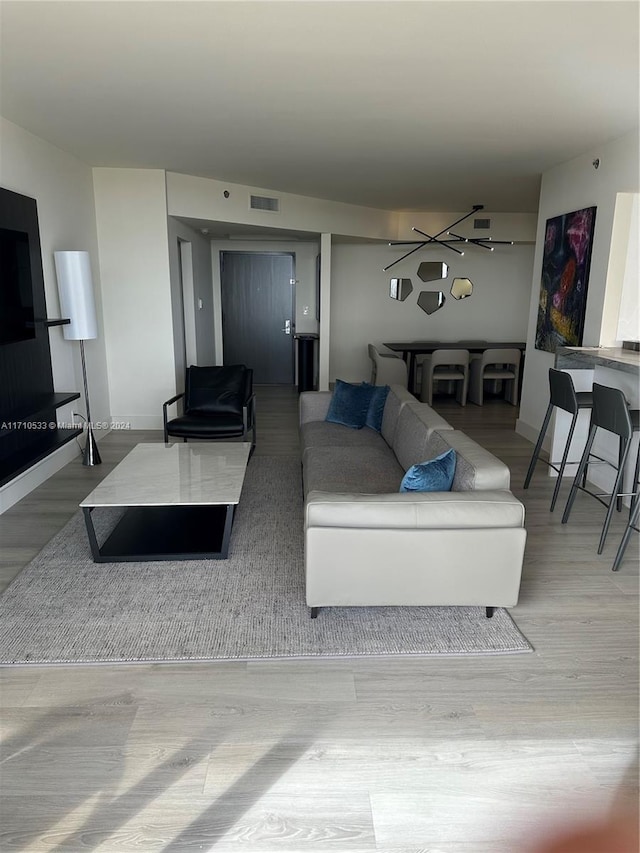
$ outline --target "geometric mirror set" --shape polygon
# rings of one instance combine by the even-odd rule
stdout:
[[[465,251],[456,247],[457,244],[465,244],[493,252],[496,245],[513,245],[512,241],[494,240],[490,237],[465,237],[450,230],[483,209],[485,205],[475,204],[469,212],[432,236],[415,227],[411,229],[425,239],[410,241],[391,241],[389,246],[414,246],[410,250],[382,269],[385,271],[424,247],[436,245],[449,249],[462,257]],[[447,277],[449,267],[444,262],[422,262],[418,269],[418,275],[423,282],[441,280]],[[417,301],[419,306],[428,314],[432,314],[443,306],[446,300],[445,294],[441,291],[421,291]],[[404,302],[413,290],[411,279],[390,279],[390,297]],[[469,297],[473,290],[473,283],[467,278],[454,278],[449,294],[455,299],[460,300]],[[480,226],[481,220],[476,220],[476,227],[488,227],[488,220]]]
[[[417,302],[418,306],[429,315],[435,313],[445,304],[446,298],[445,294],[440,290],[438,291],[420,291]],[[422,262],[419,266],[417,272],[420,279],[425,282],[441,280],[448,276],[448,265],[443,262],[433,262]],[[405,301],[414,289],[410,278],[392,278],[390,282],[390,297],[400,301]],[[473,290],[473,283],[467,278],[455,277],[450,288],[450,294],[454,299],[459,300],[469,297]]]

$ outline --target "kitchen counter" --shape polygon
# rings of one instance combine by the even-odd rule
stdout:
[[[640,375],[640,352],[624,349],[620,347],[559,347],[556,353],[555,367],[559,370],[574,370],[587,369],[592,370],[599,366],[636,375]]]

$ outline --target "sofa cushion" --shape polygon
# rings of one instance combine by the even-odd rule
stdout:
[[[454,429],[451,425],[428,404],[419,402],[414,399],[406,404],[415,411],[419,418],[427,428],[429,435],[435,430],[440,431]]]
[[[365,421],[365,425],[371,429],[379,433],[381,432],[382,421],[387,397],[390,389],[388,385],[382,386],[373,386],[370,402]]]
[[[426,425],[419,417],[415,409],[410,403],[402,407],[399,413],[392,448],[400,464],[405,471],[414,465],[422,462],[427,459],[432,458],[439,454],[427,452],[427,443],[429,436],[429,431]]]
[[[452,491],[483,490],[508,490],[510,486],[510,472],[508,466],[464,433],[456,430],[446,430],[442,431],[434,431],[428,439],[425,458],[432,458],[451,448],[456,449],[457,461]]]
[[[305,511],[305,526],[376,529],[460,529],[524,527],[524,506],[511,492],[503,490],[476,492],[420,493],[416,492],[387,494],[337,494],[315,491],[308,493]]]
[[[339,424],[356,429],[361,429],[365,424],[374,386],[365,383],[359,384],[351,384],[337,379],[326,417],[327,421]]]
[[[450,449],[433,459],[412,466],[406,473],[402,480],[400,487],[400,492],[416,491],[421,492],[445,492],[450,491],[453,482],[456,464],[456,452]]]
[[[356,493],[381,494],[398,491],[404,471],[400,466],[389,448],[357,447],[334,447],[310,447],[305,454],[303,470],[305,491],[316,490],[337,493]]]
[[[393,442],[396,428],[397,420],[400,410],[406,403],[411,401],[415,402],[415,397],[404,387],[400,385],[391,385],[385,404],[381,428],[381,434],[389,446],[393,446]]]
[[[322,421],[314,421],[303,424],[300,429],[300,436],[302,451],[305,456],[309,448],[320,447],[367,447],[385,450],[388,447],[380,434],[365,426],[362,430],[357,430],[338,424]]]
[[[313,391],[299,393],[299,419],[300,425],[310,422],[319,421],[324,421],[330,405],[332,394],[330,391],[321,392]]]

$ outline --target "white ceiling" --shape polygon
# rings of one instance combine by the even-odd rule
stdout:
[[[1,1],[1,111],[4,117],[93,165],[158,168],[298,194],[396,210],[468,210],[476,202],[493,211],[536,211],[541,172],[633,129],[638,123],[638,2],[480,0],[313,2],[120,1],[32,2]]]

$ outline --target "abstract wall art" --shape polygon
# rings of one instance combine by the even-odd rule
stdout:
[[[596,207],[590,207],[558,216],[547,220],[545,231],[540,293],[535,342],[535,349],[555,353],[558,346],[578,346],[582,344],[590,263],[596,212]]]

